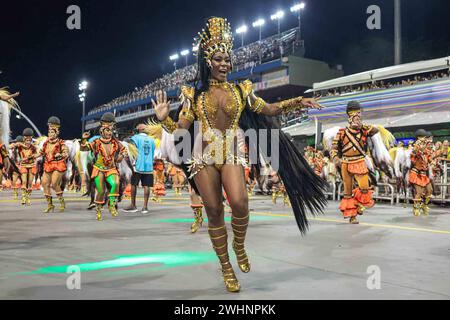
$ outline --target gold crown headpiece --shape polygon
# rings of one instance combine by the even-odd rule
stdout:
[[[206,25],[207,31],[203,28],[201,33],[198,32],[199,38],[194,38],[194,45],[202,48],[205,54],[205,58],[210,60],[216,52],[230,53],[233,47],[233,39],[231,27],[230,23],[227,22],[227,19],[217,17],[209,18]]]

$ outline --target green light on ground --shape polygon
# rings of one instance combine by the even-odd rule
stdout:
[[[218,260],[215,254],[212,250],[211,252],[175,252],[155,253],[141,254],[137,255],[119,256],[112,260],[101,261],[97,262],[92,262],[77,264],[81,272],[85,272],[96,271],[105,269],[120,268],[149,264],[163,265],[168,268],[173,267],[198,265]],[[68,268],[72,265],[66,265],[62,266],[52,266],[41,268],[31,272],[26,272],[21,274],[44,274],[67,273]]]

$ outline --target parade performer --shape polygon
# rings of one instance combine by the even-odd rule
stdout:
[[[428,133],[424,129],[420,129],[415,132],[416,140],[413,145],[413,148],[411,154],[411,168],[409,172],[409,183],[414,187],[413,210],[414,216],[420,216],[421,213],[428,215],[429,213],[429,209],[428,205],[431,199],[433,190],[429,175],[430,164],[432,155],[432,151],[430,147],[429,141],[427,138]]]
[[[43,144],[42,148],[40,150],[40,154],[43,158],[43,164],[44,170],[42,178],[42,184],[47,202],[47,209],[44,210],[44,213],[49,213],[50,211],[54,211],[55,207],[53,204],[51,188],[54,190],[60,204],[59,212],[64,212],[65,208],[65,202],[62,189],[63,179],[67,169],[66,162],[69,156],[69,152],[64,140],[59,138],[61,124],[59,118],[53,116],[48,119],[48,137]]]
[[[22,134],[23,138],[23,142],[15,144],[14,151],[18,153],[20,160],[19,167],[22,184],[22,204],[30,205],[30,196],[32,192],[33,187],[33,183],[37,172],[36,163],[36,159],[39,155],[36,147],[33,142],[34,131],[30,128],[24,129]]]
[[[344,218],[349,218],[350,224],[358,224],[357,215],[362,215],[364,211],[374,205],[374,201],[372,198],[373,191],[370,185],[369,171],[374,173],[375,167],[373,160],[375,160],[379,167],[391,166],[391,159],[378,127],[371,125],[366,125],[362,123],[361,114],[361,105],[356,101],[350,101],[347,106],[348,124],[347,128],[328,129],[324,135],[324,145],[329,143],[330,130],[333,134],[337,131],[332,142],[330,154],[331,159],[340,170],[344,186],[344,197],[341,201],[339,208],[343,214]],[[369,140],[371,141],[372,149],[369,151]],[[356,179],[357,188],[353,188]]]
[[[182,169],[181,168],[177,168],[174,164],[170,164],[168,168],[168,172],[172,179],[173,187],[173,188],[175,192],[175,196],[180,196],[182,195],[181,190],[185,181],[185,176]]]
[[[116,121],[114,114],[108,112],[103,114],[100,120],[100,137],[95,139],[91,142],[87,141],[88,135],[83,135],[80,145],[80,151],[86,151],[90,150],[93,154],[95,160],[91,177],[94,180],[97,193],[95,201],[96,207],[96,217],[98,221],[103,220],[102,213],[102,209],[105,203],[106,187],[107,183],[110,187],[108,208],[113,217],[118,215],[116,206],[119,195],[119,173],[117,166],[123,159],[127,155],[126,148],[114,137],[113,132]]]
[[[250,271],[250,262],[244,246],[249,220],[248,195],[246,189],[242,157],[234,151],[238,130],[259,129],[279,129],[274,120],[266,116],[275,116],[295,110],[303,110],[321,107],[312,99],[299,97],[271,104],[255,96],[251,82],[247,80],[237,85],[226,80],[232,68],[231,53],[233,42],[231,27],[225,19],[214,17],[208,20],[207,24],[198,41],[198,75],[199,83],[194,87],[182,87],[182,108],[177,123],[169,117],[170,104],[167,100],[167,94],[161,91],[157,92],[157,102],[153,101],[157,117],[168,132],[175,132],[179,129],[188,129],[192,127],[195,120],[199,120],[201,130],[194,140],[192,157],[190,163],[190,175],[194,180],[204,204],[208,219],[208,229],[212,244],[221,264],[223,280],[226,288],[229,292],[239,292],[240,286],[229,259],[227,230],[224,220],[224,209],[222,201],[222,187],[227,194],[232,211],[232,228],[234,235],[233,248],[236,254],[239,268],[245,273]],[[324,194],[324,181],[317,177],[308,166],[299,151],[280,129],[279,132],[278,141],[280,161],[279,174],[287,187],[298,226],[302,233],[307,230],[306,207],[314,213],[322,210],[326,200]],[[249,146],[259,151],[257,143]],[[269,134],[268,146],[273,142]],[[210,138],[203,139],[203,135]]]
[[[13,199],[17,201],[19,195],[18,191],[21,187],[22,183],[21,182],[20,172],[19,169],[20,161],[20,157],[15,146],[18,144],[23,143],[23,136],[20,135],[16,137],[16,138],[9,146],[10,154],[10,158],[11,168],[9,171],[9,176],[11,180],[11,188],[13,192]]]
[[[156,202],[161,202],[160,196],[161,197],[166,195],[165,188],[165,166],[164,161],[163,159],[155,158],[153,168],[154,166],[154,185],[152,190],[153,194],[153,196],[152,200]]]

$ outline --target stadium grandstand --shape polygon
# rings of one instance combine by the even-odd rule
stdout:
[[[312,110],[306,115],[295,114],[283,120],[283,130],[288,133],[301,145],[313,145],[320,141],[320,132],[335,126],[345,126],[347,122],[347,116],[345,112],[347,103],[352,100],[359,100],[363,108],[363,121],[384,126],[392,132],[397,139],[407,141],[414,138],[414,131],[418,128],[423,128],[432,132],[435,141],[450,140],[450,56],[442,58],[403,64],[363,72],[313,84],[313,88],[306,92],[313,92],[316,97],[321,97],[320,103],[325,107],[321,110]]]
[[[332,79],[343,75],[342,66],[333,67],[322,61],[303,58],[304,46],[303,41],[299,40],[298,27],[286,31],[278,35],[272,36],[238,48],[233,51],[233,71],[229,76],[229,81],[237,81],[251,78],[254,84],[254,88],[258,95],[271,102],[300,95],[306,90],[312,87],[313,83]],[[143,87],[116,98],[109,102],[90,110],[82,120],[86,121],[86,130],[92,130],[99,126],[99,118],[106,112],[114,112],[117,116],[119,135],[121,137],[129,135],[135,124],[154,115],[151,102],[152,97],[154,98],[156,91],[162,89],[167,91],[169,97],[176,101],[181,85],[193,84],[196,76],[196,65],[189,65],[161,77]],[[172,103],[171,111],[178,109],[178,103]]]

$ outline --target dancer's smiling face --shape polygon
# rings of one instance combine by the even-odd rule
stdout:
[[[218,81],[223,82],[227,80],[227,76],[231,71],[232,66],[231,62],[231,58],[229,54],[221,52],[216,52],[218,53],[215,53],[210,61],[211,77],[213,79]]]

